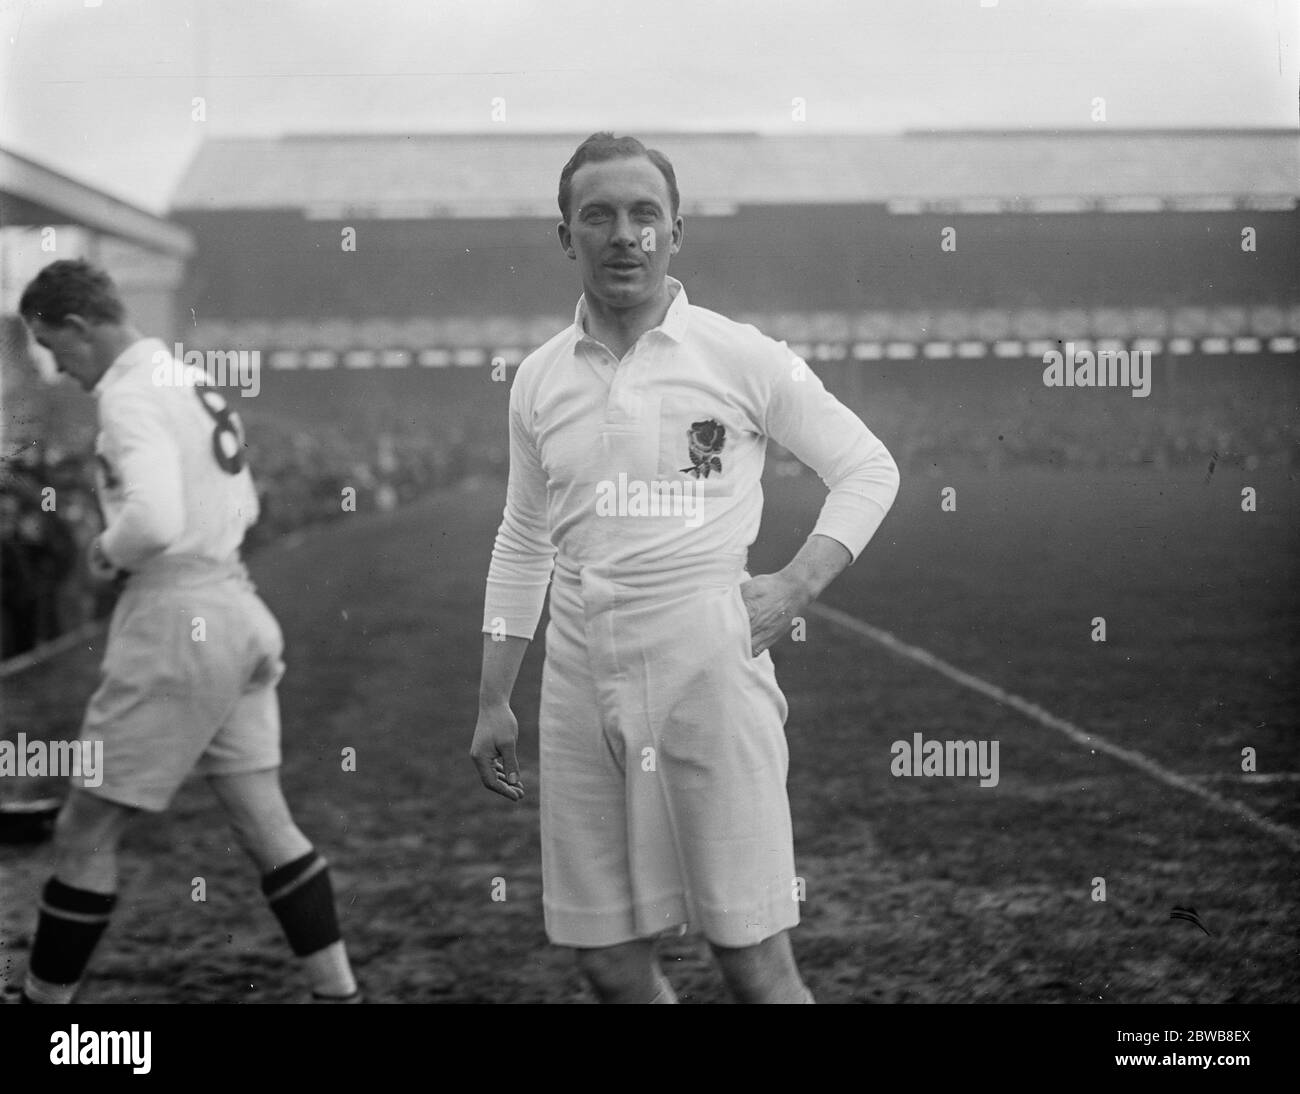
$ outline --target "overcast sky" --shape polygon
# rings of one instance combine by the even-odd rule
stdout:
[[[1090,127],[1096,97],[1105,99],[1105,125],[1116,127],[1297,127],[1297,0],[636,0],[456,0],[0,0],[0,144],[154,210],[164,210],[179,177],[203,137],[314,131],[384,131],[741,129],[767,131]],[[792,118],[794,98],[805,100],[806,121]],[[204,98],[205,119],[193,120],[195,97]],[[504,121],[492,118],[496,99],[504,100]]]

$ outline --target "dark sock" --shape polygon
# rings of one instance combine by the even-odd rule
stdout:
[[[303,958],[341,940],[328,867],[314,849],[301,857],[273,870],[262,878],[262,888],[272,910],[280,922],[294,954]]]
[[[116,894],[103,894],[73,887],[51,878],[44,889],[39,914],[36,935],[29,964],[29,975],[46,985],[75,986],[81,979],[92,954],[108,924],[117,899]]]

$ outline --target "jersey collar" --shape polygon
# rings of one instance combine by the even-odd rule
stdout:
[[[119,382],[128,373],[142,364],[154,363],[158,352],[168,354],[167,347],[159,338],[141,338],[130,345],[115,359],[91,390],[93,395],[97,397],[102,396],[110,387]]]
[[[666,275],[665,280],[671,296],[670,306],[660,324],[646,333],[660,332],[672,340],[679,343],[683,340],[689,317],[689,303],[683,284],[673,277]],[[575,347],[583,343],[599,344],[587,331],[586,322],[588,313],[585,292],[579,298],[575,311],[573,330],[573,343]]]

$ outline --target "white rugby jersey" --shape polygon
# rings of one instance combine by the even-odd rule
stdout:
[[[118,567],[134,572],[146,569],[151,559],[166,555],[195,555],[225,562],[238,551],[246,529],[258,519],[258,501],[245,457],[242,428],[222,392],[202,385],[203,373],[195,367],[181,368],[160,339],[142,339],[132,344],[114,362],[92,390],[98,401],[100,431],[96,443],[98,491],[106,524],[101,543],[105,556]]]
[[[509,406],[510,464],[505,511],[494,544],[486,591],[483,630],[490,633],[499,618],[507,635],[531,638],[536,630],[557,552],[563,564],[576,570],[593,565],[615,580],[647,574],[682,573],[733,555],[739,571],[759,529],[763,503],[761,479],[768,437],[780,443],[819,474],[830,490],[812,532],[836,539],[856,558],[880,526],[898,491],[899,473],[890,453],[857,416],[832,396],[786,344],[704,308],[690,305],[680,282],[668,277],[672,302],[661,324],[643,335],[621,361],[585,331],[585,297],[578,300],[574,323],[523,360],[513,381]]]

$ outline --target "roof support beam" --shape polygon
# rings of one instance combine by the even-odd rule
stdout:
[[[0,149],[0,226],[38,226],[48,224],[75,224],[140,245],[155,252],[187,259],[195,250],[194,238],[187,229],[103,193],[5,149]]]

